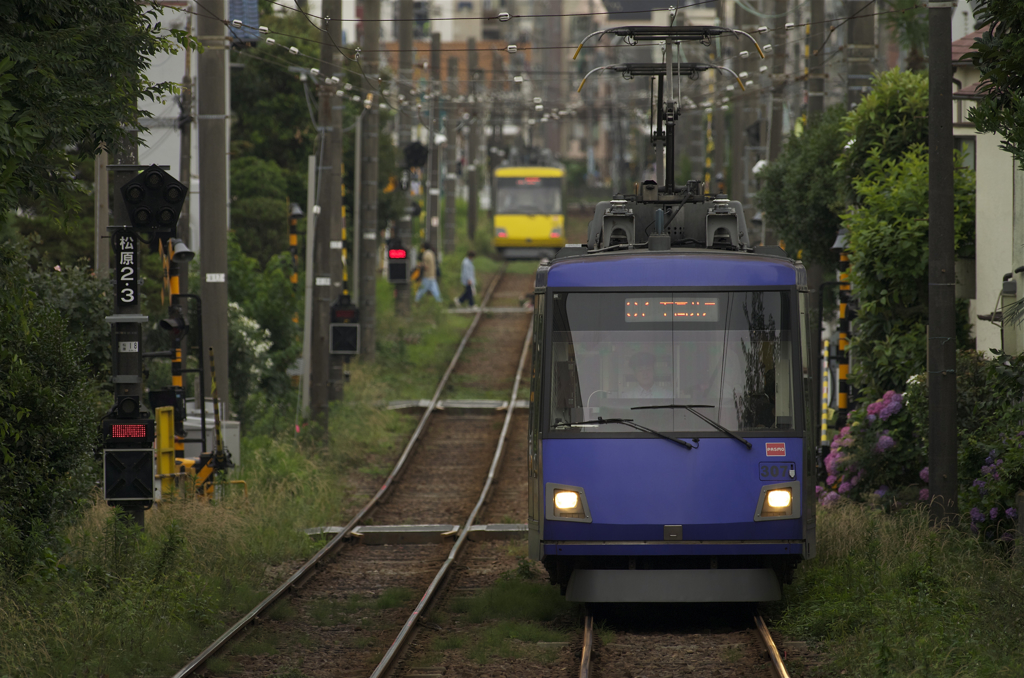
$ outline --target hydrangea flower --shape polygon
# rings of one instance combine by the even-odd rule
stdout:
[[[929,482],[929,466],[925,466],[919,473],[920,479],[924,482]]]
[[[845,494],[849,492],[853,487],[850,482],[844,482],[839,485],[838,492],[840,494]]]
[[[990,518],[994,521],[998,519],[999,511],[998,507],[993,507],[990,511]]]
[[[816,495],[820,496],[822,492],[823,492],[825,488],[820,485],[816,485],[815,488]]]
[[[1017,515],[1016,509],[1012,507],[1006,509],[1005,514],[1008,518],[1012,519],[1016,519]]]
[[[873,493],[877,496],[882,497],[889,492],[889,488],[883,484]]]
[[[919,493],[919,501],[923,502],[928,501],[930,497],[930,493],[929,488],[922,488]]]
[[[839,494],[833,491],[828,493],[822,498],[821,503],[822,507],[827,507],[835,503],[839,498]]]
[[[970,511],[970,515],[973,522],[982,522],[985,520],[985,516],[983,512],[978,507],[973,507]]]
[[[886,432],[880,435],[874,447],[874,452],[881,453],[895,446],[895,442],[892,437]]]

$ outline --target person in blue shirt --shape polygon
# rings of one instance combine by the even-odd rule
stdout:
[[[454,300],[455,306],[460,306],[466,301],[471,308],[477,308],[474,298],[476,285],[475,270],[473,260],[476,256],[474,251],[470,250],[462,261],[461,268],[460,282],[464,285],[464,291],[462,295]]]

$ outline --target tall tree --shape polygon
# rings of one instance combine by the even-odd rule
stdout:
[[[155,100],[173,91],[175,84],[151,82],[145,74],[154,55],[176,51],[181,44],[196,44],[181,30],[166,31],[160,24],[160,9],[155,3],[129,0],[7,0],[0,4],[0,214],[27,202],[41,201],[45,207],[74,212],[76,208],[73,196],[81,190],[74,179],[73,164],[78,159],[93,155],[101,143],[112,147],[126,137],[146,113],[138,108],[141,99]]]
[[[980,132],[999,133],[1003,138],[1002,146],[1024,167],[1024,11],[1019,0],[976,0],[974,14],[977,23],[989,27],[974,43],[974,51],[968,55],[981,72],[979,91],[985,96],[967,115]]]

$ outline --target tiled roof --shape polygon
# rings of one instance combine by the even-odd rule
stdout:
[[[957,40],[952,42],[952,61],[954,64],[962,60],[967,53],[973,50],[973,44],[976,38],[978,38],[989,28],[986,26],[967,35]]]

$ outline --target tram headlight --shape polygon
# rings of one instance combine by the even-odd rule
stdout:
[[[792,502],[792,495],[790,489],[780,489],[776,490],[773,490],[767,493],[767,505],[774,509],[780,509],[789,507]]]
[[[754,514],[754,521],[789,519],[796,518],[801,515],[801,482],[795,480],[790,482],[773,484],[762,487],[759,496]]]
[[[579,496],[577,492],[569,491],[557,491],[554,496],[554,505],[560,510],[569,510],[575,508],[579,505]]]

